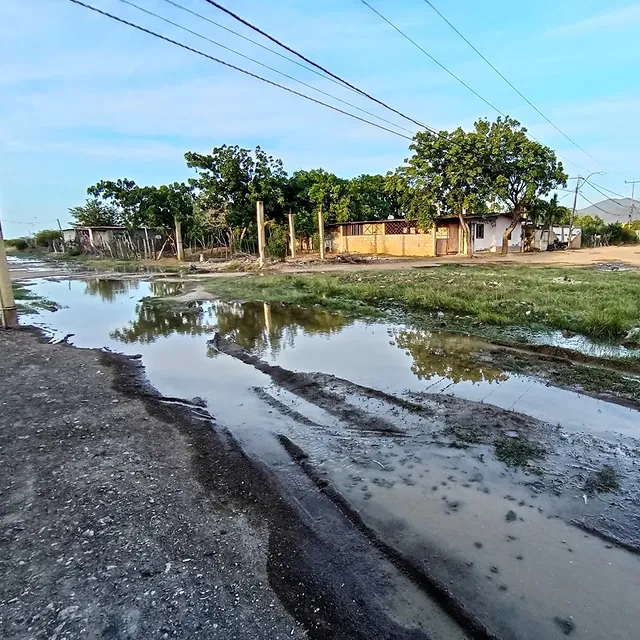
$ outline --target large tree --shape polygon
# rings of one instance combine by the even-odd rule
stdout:
[[[471,254],[470,228],[465,217],[468,212],[478,213],[486,210],[486,204],[491,194],[489,181],[484,173],[483,162],[486,146],[482,138],[475,133],[467,133],[461,127],[452,132],[443,131],[436,135],[429,132],[418,132],[409,148],[414,152],[405,165],[397,171],[396,178],[404,191],[409,193],[409,203],[413,208],[419,207],[419,219],[423,227],[434,220],[438,214],[458,215],[463,233],[465,252]]]
[[[259,147],[253,151],[236,146],[225,145],[213,149],[210,154],[200,154],[188,151],[185,155],[187,166],[196,170],[198,177],[189,181],[196,192],[196,207],[199,211],[212,212],[223,218],[230,227],[255,227],[256,209],[256,201],[261,200],[265,203],[265,218],[282,221],[284,213],[284,196],[283,192],[287,179],[282,162],[268,155]]]
[[[74,220],[70,223],[79,226],[119,226],[121,222],[120,216],[118,210],[111,204],[101,201],[96,198],[86,199],[86,204],[69,208],[69,212]]]
[[[492,123],[482,119],[475,123],[475,131],[472,135],[478,140],[478,147],[481,151],[479,158],[482,164],[481,173],[488,183],[492,197],[498,200],[511,218],[510,224],[503,234],[502,247],[503,254],[508,251],[508,238],[517,225],[531,210],[539,198],[548,194],[554,189],[565,185],[568,178],[554,151],[527,136],[527,131],[518,121],[508,117],[499,119]]]

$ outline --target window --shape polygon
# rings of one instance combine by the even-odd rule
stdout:
[[[485,235],[484,234],[485,229],[484,228],[484,224],[478,223],[475,226],[475,235],[476,239],[484,239]]]

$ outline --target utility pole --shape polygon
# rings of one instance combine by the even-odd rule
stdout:
[[[579,174],[577,178],[568,178],[571,179],[576,179],[576,186],[574,195],[574,199],[572,213],[570,219],[569,230],[569,234],[567,248],[569,250],[571,249],[572,235],[573,228],[573,224],[576,214],[577,202],[577,198],[579,190],[581,185],[580,181],[583,180],[583,184],[587,183],[590,177],[594,175],[604,175],[606,172],[593,172],[583,179]],[[562,227],[562,242],[564,242],[564,224]]]
[[[573,223],[576,213],[578,192],[580,185],[581,177],[582,176],[578,175],[576,182],[572,212],[570,219],[569,228],[569,238],[567,248],[570,249],[571,245],[571,238]],[[562,227],[562,237],[561,241],[564,242],[564,224]]]
[[[17,326],[17,313],[9,271],[7,258],[3,239],[1,221],[0,223],[0,322],[2,327],[7,328]]]
[[[632,192],[631,201],[632,199],[629,216],[629,220],[631,223],[635,207],[635,203],[634,199],[635,191],[635,185],[636,183],[640,183],[640,180],[630,181],[625,181],[626,184],[632,184]]]

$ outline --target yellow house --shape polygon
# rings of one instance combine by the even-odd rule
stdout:
[[[394,219],[371,221],[361,221],[329,225],[331,232],[331,251],[337,253],[351,253],[358,254],[418,257],[453,255],[464,252],[464,238],[458,217],[441,217],[434,226],[424,231],[419,228],[416,220]],[[472,251],[498,251],[502,244],[502,235],[512,221],[507,215],[495,214],[467,216],[470,229]],[[521,225],[519,221],[509,238],[509,251],[521,251]]]

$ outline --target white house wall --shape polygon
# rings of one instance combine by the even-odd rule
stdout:
[[[474,223],[473,234],[473,247],[474,251],[488,251],[492,252],[501,251],[503,234],[511,223],[511,219],[505,216],[501,216],[497,218]],[[509,246],[509,250],[520,250],[521,244],[521,225],[519,222],[513,231]],[[484,224],[484,238],[480,239],[475,237],[475,224]]]

